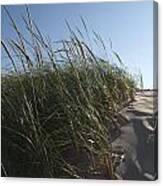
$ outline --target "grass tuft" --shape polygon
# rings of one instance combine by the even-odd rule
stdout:
[[[112,151],[111,140],[115,137],[118,127],[117,118],[120,117],[119,110],[129,101],[134,99],[134,94],[136,87],[136,83],[132,75],[127,72],[121,59],[115,51],[114,54],[120,63],[116,64],[111,64],[109,60],[102,59],[95,55],[84,38],[84,34],[77,28],[77,32],[74,32],[67,21],[67,26],[70,32],[70,36],[67,40],[57,41],[59,47],[54,48],[51,40],[44,37],[34,21],[27,7],[26,8],[27,15],[23,19],[29,36],[27,39],[22,33],[6,8],[4,8],[12,24],[12,27],[16,34],[16,39],[10,39],[9,42],[2,41],[2,46],[13,66],[10,72],[2,75],[2,166],[2,173],[4,176],[29,177],[48,177],[71,178],[96,178],[99,174],[101,178],[115,179],[112,161]],[[102,45],[103,50],[106,50],[104,43],[99,35],[95,33],[96,41]],[[90,39],[89,33],[83,18],[80,18],[85,29],[88,38]]]

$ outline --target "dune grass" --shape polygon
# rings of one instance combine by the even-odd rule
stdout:
[[[34,22],[27,7],[27,14],[23,19],[29,36],[27,40],[6,8],[5,9],[17,36],[16,39],[11,39],[7,42],[2,40],[1,44],[9,59],[12,65],[12,70],[6,74],[2,74],[2,92],[1,99],[2,111],[1,115],[2,119],[2,172],[4,176],[35,177],[84,178],[95,178],[99,176],[100,178],[115,179],[114,172],[114,167],[112,161],[112,147],[110,142],[115,136],[119,126],[118,120],[121,117],[118,112],[127,102],[134,99],[134,94],[136,87],[136,83],[133,76],[127,71],[119,56],[116,52],[112,52],[118,62],[117,64],[110,63],[110,61],[96,56],[81,32],[77,29],[75,33],[67,22],[67,26],[70,32],[70,36],[67,40],[57,41],[58,47],[43,35]],[[101,42],[105,51],[105,46],[100,36],[94,32],[96,42]],[[83,19],[82,18],[83,27],[88,35],[88,30]]]

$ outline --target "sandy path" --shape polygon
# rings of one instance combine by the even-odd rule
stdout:
[[[116,172],[120,179],[143,180],[152,180],[156,179],[157,175],[157,137],[155,133],[157,132],[156,126],[154,122],[154,116],[157,111],[157,97],[156,92],[150,91],[138,92],[134,102],[127,107],[121,111],[121,114],[126,117],[130,122],[126,125],[121,127],[121,135],[112,143],[114,148],[123,148],[125,156],[124,161],[123,160],[118,168],[117,166]]]

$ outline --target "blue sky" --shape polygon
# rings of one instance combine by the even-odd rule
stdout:
[[[137,2],[123,2],[95,3],[87,3],[65,4],[55,4],[33,5],[29,6],[32,16],[43,33],[50,36],[52,40],[64,39],[68,37],[69,33],[66,27],[65,22],[65,18],[69,22],[72,27],[78,26],[82,31],[82,25],[80,19],[81,15],[84,19],[90,32],[93,30],[100,34],[103,39],[109,52],[110,46],[109,38],[111,39],[113,44],[113,49],[119,54],[123,61],[127,66],[132,73],[138,73],[140,68],[143,75],[145,88],[152,88],[153,84],[153,1],[139,1]],[[11,5],[7,7],[10,12],[15,19],[24,33],[24,25],[22,24],[21,15],[25,14],[25,7],[21,5]],[[2,7],[2,38],[5,39],[14,37],[11,27],[9,25],[9,21]],[[94,50],[102,56],[103,54],[96,46]],[[5,66],[5,60],[2,60],[2,67]]]

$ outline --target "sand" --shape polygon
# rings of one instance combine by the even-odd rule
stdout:
[[[127,124],[121,127],[120,132],[121,130],[120,136],[115,139],[112,143],[114,149],[123,149],[124,153],[123,158],[120,164],[116,169],[116,174],[119,179],[140,180],[155,180],[157,177],[157,117],[157,91],[143,91],[141,92],[137,92],[135,99],[135,101],[121,111],[121,114],[128,120]]]

